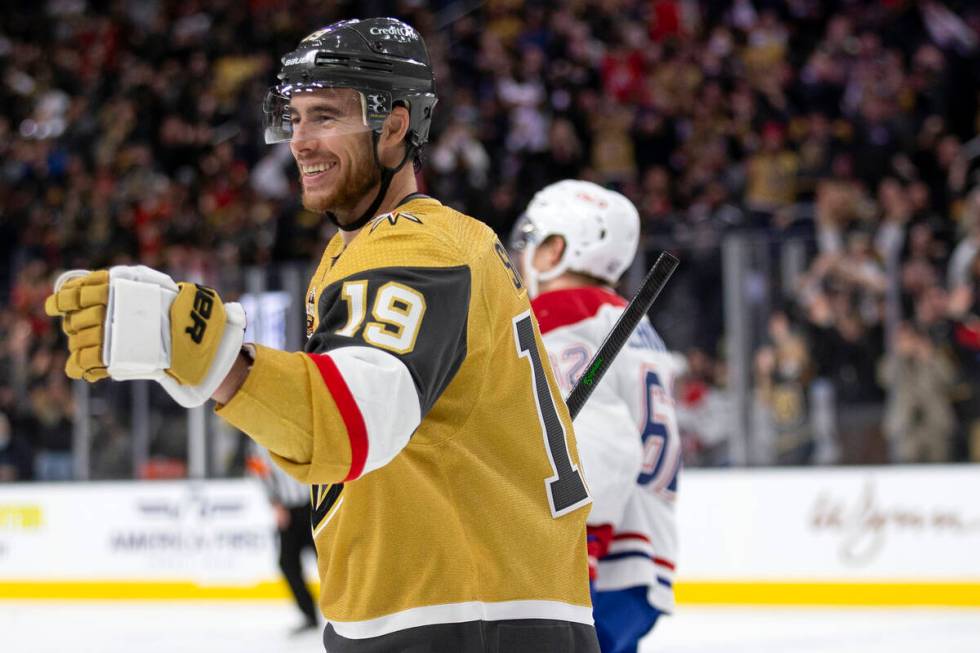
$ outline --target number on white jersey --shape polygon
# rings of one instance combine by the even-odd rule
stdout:
[[[644,426],[642,434],[643,450],[643,463],[637,481],[639,485],[648,486],[655,491],[675,492],[680,464],[679,452],[669,449],[670,442],[678,442],[677,438],[671,439],[669,430],[670,426],[666,415],[659,411],[660,407],[668,405],[672,401],[656,372],[646,369],[643,374],[644,408]]]

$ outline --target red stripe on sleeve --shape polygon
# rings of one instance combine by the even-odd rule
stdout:
[[[655,557],[653,559],[654,563],[661,566],[673,571],[675,570],[675,565],[670,561],[663,558]]]
[[[635,532],[618,532],[614,534],[613,539],[618,541],[623,540],[640,540],[646,542],[650,542],[650,539],[645,535],[641,533]]]
[[[323,379],[337,406],[348,433],[352,458],[349,472],[344,482],[357,479],[363,471],[367,456],[368,448],[368,441],[366,428],[363,417],[357,404],[346,383],[332,359],[328,355],[320,354],[306,354],[316,365]]]

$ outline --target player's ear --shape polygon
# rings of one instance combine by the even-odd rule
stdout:
[[[566,248],[566,241],[561,235],[549,235],[541,245],[547,247],[550,253],[555,259],[555,263],[561,260]]]
[[[534,253],[533,266],[540,272],[545,272],[555,267],[561,260],[565,250],[565,241],[563,237],[556,235],[550,235],[539,245]]]
[[[395,105],[386,119],[383,126],[381,137],[381,145],[385,160],[381,162],[388,166],[396,166],[404,155],[404,148],[407,144],[407,139],[410,123],[410,115],[408,109],[401,105]]]

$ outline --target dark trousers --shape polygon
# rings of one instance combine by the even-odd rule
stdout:
[[[280,551],[279,566],[286,580],[297,605],[308,623],[316,623],[316,608],[312,597],[306,585],[302,572],[301,553],[307,547],[315,551],[311,527],[310,507],[308,503],[302,506],[289,508],[290,520],[285,529],[279,530]]]
[[[540,619],[477,621],[416,627],[369,639],[349,639],[339,636],[328,622],[324,631],[324,642],[326,653],[601,653],[593,625]]]

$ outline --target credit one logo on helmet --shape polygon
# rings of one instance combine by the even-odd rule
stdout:
[[[418,40],[418,33],[413,29],[406,26],[391,26],[389,27],[371,27],[368,32],[373,36],[378,37],[384,40],[393,40],[399,42],[405,43]]]

